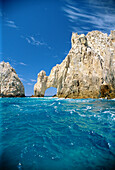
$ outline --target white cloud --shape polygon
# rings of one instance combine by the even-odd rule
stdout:
[[[7,21],[7,23],[12,24],[14,24],[14,21]]]
[[[35,46],[46,45],[47,47],[47,44],[36,39],[35,38],[34,36],[30,36],[26,37],[22,36],[20,37],[25,38],[26,41],[30,44],[34,45]]]
[[[31,83],[27,83],[27,85],[34,85]]]
[[[31,43],[34,45],[38,45],[36,46],[43,45],[47,45],[43,42],[38,41],[40,40],[34,40],[36,39],[32,36],[29,38],[31,39]]]
[[[34,79],[30,79],[32,82],[36,82],[36,80]]]
[[[22,62],[19,63],[19,64],[24,66],[28,65],[26,64]]]
[[[76,11],[77,12],[81,12],[81,9],[68,4],[67,3],[67,7],[70,9],[72,9]]]
[[[6,59],[13,65],[18,65],[27,66],[27,64],[23,62],[20,61],[20,62],[13,59],[11,58],[13,57],[7,57]],[[16,57],[15,56],[15,58],[16,58]]]
[[[29,44],[30,43],[32,42],[28,39],[30,38],[25,38]]]
[[[79,3],[76,1],[68,0],[64,0],[66,1],[66,5],[61,9],[65,12],[65,14],[70,22],[71,22],[71,30],[74,31],[85,32],[83,31],[88,32],[91,28],[94,29],[100,29],[101,31],[104,30],[107,32],[110,32],[110,30],[114,30],[115,28],[115,13],[114,6],[113,6],[107,2],[100,2],[96,0],[95,1],[89,0],[88,1],[87,3],[83,3],[83,5],[78,8],[76,7],[79,7]],[[86,28],[87,26],[87,30]]]
[[[20,78],[21,81],[26,82],[27,82],[24,78]]]
[[[6,24],[8,27],[15,28],[17,29],[18,27],[15,23],[15,22],[10,20],[6,20]]]
[[[51,47],[45,42],[40,40],[38,40],[38,36],[41,36],[38,34],[36,34],[34,38],[34,36],[25,36],[21,35],[21,38],[25,39],[28,43],[34,46],[44,46],[48,48],[50,51]]]

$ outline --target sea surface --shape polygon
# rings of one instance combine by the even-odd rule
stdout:
[[[65,170],[108,170],[115,169],[115,100],[99,99],[61,99],[49,97],[39,98],[33,98],[28,97],[24,98],[0,98],[0,170],[4,169],[9,170],[9,169],[14,170]]]

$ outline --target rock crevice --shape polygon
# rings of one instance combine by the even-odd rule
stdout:
[[[58,64],[54,67],[53,67],[49,76],[46,76],[46,75],[45,71],[41,71],[38,75],[37,83],[35,84],[34,89],[34,95],[37,96],[44,96],[46,88],[53,87],[57,88],[57,97],[80,98],[98,98],[100,97],[115,98],[115,31],[111,31],[111,33],[109,36],[99,31],[91,31],[93,32],[89,32],[86,36],[83,34],[79,35],[76,33],[72,33],[72,36],[71,41],[72,47],[69,52],[69,53],[65,59],[63,60],[61,64]]]

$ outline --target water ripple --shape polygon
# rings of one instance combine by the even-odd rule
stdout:
[[[61,99],[49,97],[39,98],[31,98],[6,98],[0,99],[0,132],[1,136],[0,141],[0,151],[1,159],[0,166],[7,169],[27,169],[38,170],[61,169],[67,170],[98,169],[111,169],[115,167],[115,100],[97,99]]]

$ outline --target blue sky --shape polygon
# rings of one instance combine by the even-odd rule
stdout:
[[[54,66],[61,63],[68,53],[71,47],[71,38],[72,32],[76,32],[79,34],[83,33],[86,34],[90,31],[95,30],[99,30],[106,33],[110,34],[110,30],[115,30],[115,0],[52,0],[2,0],[0,6],[0,60],[3,61],[3,60],[10,63],[12,67],[14,67],[17,73],[24,85],[25,89],[26,95],[32,95],[34,91],[34,85],[37,79],[37,75],[41,70],[45,70],[47,75],[49,75],[52,68]],[[51,88],[46,91],[46,95],[52,95],[56,93],[56,89]]]

